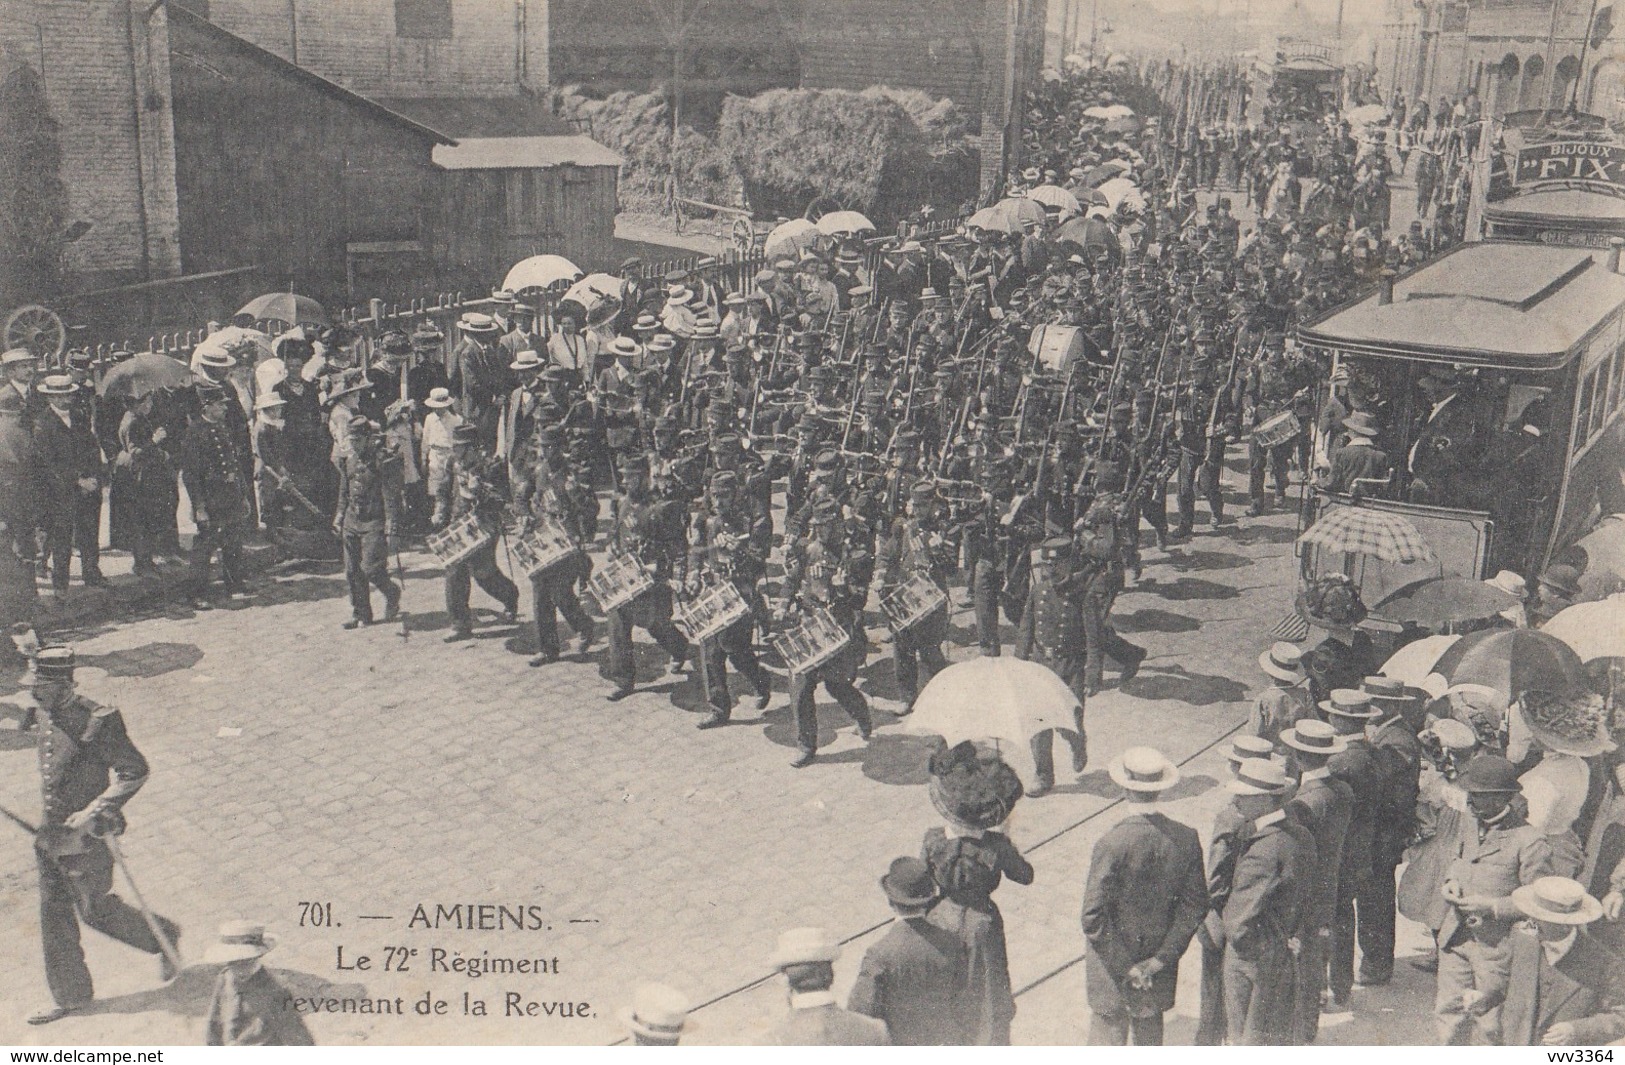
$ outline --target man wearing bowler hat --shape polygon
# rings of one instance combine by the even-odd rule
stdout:
[[[1293,1012],[1293,964],[1308,924],[1306,917],[1317,860],[1313,836],[1285,808],[1294,783],[1277,762],[1251,759],[1243,763],[1228,786],[1237,810],[1249,824],[1238,832],[1239,847],[1231,890],[1221,916],[1224,941],[1223,982],[1229,1044],[1233,1045],[1285,1045],[1291,1041]]]
[[[53,587],[59,595],[67,591],[73,549],[78,547],[83,582],[88,588],[107,584],[100,570],[99,542],[104,456],[88,417],[76,409],[75,398],[82,389],[68,374],[46,376],[37,387],[47,406],[34,420],[31,459],[40,488],[38,496]]]
[[[928,864],[916,857],[895,858],[880,885],[896,918],[885,936],[866,951],[848,1001],[849,1010],[884,1022],[892,1045],[966,1045],[968,1038],[964,1028],[964,998],[968,961],[964,940],[954,931],[934,923],[928,916],[937,899],[936,884]]]
[[[1122,789],[1132,812],[1107,832],[1094,846],[1083,900],[1082,925],[1088,945],[1085,966],[1087,995],[1092,1013],[1089,1040],[1092,1045],[1128,1045],[1162,1045],[1164,1013],[1174,1005],[1179,963],[1209,904],[1198,832],[1156,810],[1157,800],[1180,780],[1180,772],[1163,753],[1145,746],[1125,750],[1109,766],[1109,776]]]
[[[788,988],[789,1012],[771,1030],[764,1042],[768,1045],[797,1046],[832,1045],[837,1046],[889,1045],[884,1024],[875,1019],[837,1007],[832,989],[834,979],[833,963],[840,953],[840,946],[826,930],[810,927],[793,929],[780,935],[769,964],[784,975]]]
[[[1290,804],[1291,813],[1313,836],[1316,846],[1316,863],[1309,882],[1309,896],[1296,964],[1293,1027],[1293,1044],[1310,1045],[1318,1033],[1321,997],[1327,983],[1327,970],[1333,923],[1339,897],[1338,883],[1344,843],[1352,815],[1353,791],[1346,782],[1331,775],[1330,760],[1347,750],[1347,741],[1325,722],[1309,717],[1282,731],[1279,738],[1299,776],[1298,789]]]
[[[1505,985],[1510,961],[1507,938],[1520,914],[1512,892],[1551,874],[1551,847],[1541,829],[1529,824],[1517,799],[1520,793],[1517,770],[1505,757],[1481,754],[1470,761],[1456,783],[1465,792],[1473,819],[1461,832],[1441,889],[1450,907],[1437,936],[1440,950],[1434,1009],[1440,1042],[1446,1045],[1494,1045],[1500,1041],[1500,1008],[1495,990]]]
[[[1371,874],[1355,894],[1359,917],[1358,938],[1361,956],[1359,982],[1364,986],[1380,986],[1391,981],[1394,958],[1396,872],[1414,835],[1423,751],[1417,732],[1425,717],[1426,693],[1386,676],[1366,676],[1361,687],[1381,716],[1371,725],[1370,740],[1377,784]]]
[[[1625,1036],[1625,954],[1587,928],[1604,915],[1604,906],[1574,880],[1556,876],[1543,878],[1512,891],[1512,902],[1529,921],[1511,932],[1508,976],[1501,1009],[1501,1044],[1507,1046],[1564,1046],[1605,1044]]]
[[[51,646],[37,652],[32,694],[39,709],[33,721],[38,730],[38,754],[42,785],[43,819],[35,837],[40,897],[40,920],[46,977],[54,1003],[27,1016],[28,1024],[47,1024],[91,1003],[94,988],[80,943],[81,924],[148,954],[160,956],[160,979],[169,980],[176,974],[143,914],[112,891],[114,859],[104,837],[124,833],[123,807],[146,783],[149,765],[129,738],[121,714],[74,693],[75,653],[67,646]],[[178,925],[160,916],[151,917],[172,946],[179,937]]]
[[[1328,983],[1331,995],[1330,1008],[1337,1013],[1347,1010],[1354,980],[1354,960],[1357,926],[1356,900],[1362,887],[1371,876],[1373,843],[1376,834],[1381,785],[1380,772],[1365,730],[1382,715],[1373,707],[1369,695],[1357,689],[1335,688],[1317,705],[1325,720],[1346,743],[1346,750],[1333,756],[1329,762],[1330,774],[1348,785],[1353,793],[1352,814],[1344,845],[1338,880],[1338,901],[1332,928]]]

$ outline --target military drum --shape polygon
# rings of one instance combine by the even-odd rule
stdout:
[[[469,513],[443,530],[429,534],[426,540],[427,547],[444,566],[451,566],[464,560],[490,542],[491,534],[474,513]]]

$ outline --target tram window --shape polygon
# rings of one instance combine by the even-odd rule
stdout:
[[[1625,389],[1625,346],[1615,351],[1613,359],[1612,377],[1609,396],[1609,410],[1616,410],[1620,408],[1622,398],[1621,394]]]
[[[1573,446],[1576,451],[1589,441],[1595,420],[1593,416],[1593,408],[1597,390],[1598,374],[1595,370],[1586,377],[1577,410],[1578,412],[1577,429]]]

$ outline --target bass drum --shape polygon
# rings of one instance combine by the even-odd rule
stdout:
[[[1029,353],[1033,355],[1041,367],[1055,373],[1064,373],[1075,360],[1084,357],[1085,343],[1081,327],[1067,325],[1043,324],[1034,329],[1029,339]]]

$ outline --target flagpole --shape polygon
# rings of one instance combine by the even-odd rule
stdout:
[[[1598,0],[1592,0],[1589,14],[1586,23],[1578,64],[1567,110],[1571,114],[1576,113],[1578,93],[1584,74],[1584,66],[1592,37],[1596,31],[1596,20],[1598,8]]]

